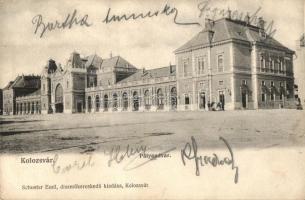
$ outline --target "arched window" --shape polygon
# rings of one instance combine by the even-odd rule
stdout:
[[[128,108],[128,96],[126,92],[124,92],[122,96],[122,98],[123,110],[127,110]]]
[[[157,92],[157,109],[162,110],[164,107],[164,96],[162,90],[163,89],[158,89]]]
[[[63,89],[61,85],[59,84],[58,84],[55,91],[55,103],[63,103]]]
[[[96,95],[95,102],[96,108],[96,112],[99,112],[100,106],[100,100],[99,95]]]

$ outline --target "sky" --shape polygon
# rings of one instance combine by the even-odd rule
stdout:
[[[25,74],[32,74],[39,75],[46,64],[48,59],[52,58],[64,66],[72,51],[78,51],[82,56],[96,54],[104,58],[109,58],[111,53],[113,56],[120,55],[138,68],[150,69],[165,66],[170,63],[175,65],[175,56],[173,51],[185,43],[203,29],[204,20],[207,15],[211,17],[211,12],[205,11],[201,17],[198,5],[202,3],[212,10],[216,8],[236,11],[240,14],[248,13],[251,15],[261,8],[257,14],[265,19],[267,24],[272,22],[275,30],[274,38],[292,50],[296,49],[296,42],[304,31],[304,0],[210,0],[207,4],[206,0],[190,0],[186,1],[178,0],[170,0],[166,1],[160,0],[151,1],[145,0],[136,0],[132,1],[122,0],[107,1],[89,0],[71,0],[67,1],[59,0],[0,0],[0,88],[4,87],[10,80],[14,80],[17,75]],[[71,16],[75,8],[77,12],[76,16],[79,20],[88,14],[87,21],[92,25],[88,27],[75,25],[70,29],[46,31],[41,39],[38,34],[34,34],[35,26],[32,22],[35,16],[41,15],[44,23],[57,21],[63,22],[69,13]],[[179,25],[174,23],[174,14],[157,16],[149,18],[109,23],[102,23],[110,7],[112,14],[120,15],[124,14],[154,12],[163,9],[166,4],[178,10],[176,21],[181,22],[195,22],[202,25]],[[41,32],[41,25],[37,31]],[[222,17],[217,15],[216,19]]]

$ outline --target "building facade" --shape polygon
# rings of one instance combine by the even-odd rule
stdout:
[[[294,52],[285,47],[265,33],[264,22],[261,17],[257,26],[253,26],[247,21],[238,21],[225,18],[216,21],[206,20],[205,29],[199,33],[193,38],[175,51],[176,56],[177,72],[178,104],[181,110],[186,109],[198,110],[199,109],[206,109],[206,104],[220,103],[222,108],[226,110],[274,108],[290,107],[294,107],[293,94],[294,77],[293,74],[293,64],[292,59]]]
[[[3,114],[6,115],[20,114],[19,110],[17,110],[17,97],[24,97],[24,98],[28,95],[38,91],[40,88],[40,76],[28,75],[27,76],[21,75],[23,76],[17,76],[15,80],[14,81],[10,81],[4,89],[3,87]]]
[[[0,89],[0,115],[4,114],[3,113],[3,91],[4,90]]]
[[[293,52],[265,33],[264,20],[260,18],[257,25],[251,25],[248,17],[243,21],[231,19],[229,15],[228,17],[216,21],[206,20],[204,29],[175,51],[176,59],[176,64],[154,69],[139,69],[120,56],[104,59],[96,55],[82,57],[77,52],[73,52],[63,68],[52,59],[48,61],[41,74],[39,87],[35,90],[28,91],[26,95],[20,95],[10,90],[16,81],[10,82],[3,92],[4,108],[9,114],[62,113],[80,113],[134,111],[206,110],[226,110],[276,108],[294,108],[294,93]],[[13,98],[12,102],[7,101],[8,97]]]
[[[303,34],[296,44],[296,55],[295,66],[296,76],[295,74],[296,83],[298,90],[297,98],[299,98],[302,105],[305,105],[305,38],[304,34]]]

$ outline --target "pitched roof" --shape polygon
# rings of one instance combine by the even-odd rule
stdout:
[[[103,61],[101,57],[95,54],[91,55],[87,57],[86,58],[87,62],[86,60],[85,67],[87,68],[91,66],[93,66],[97,68],[101,65],[102,61]]]
[[[128,82],[141,80],[145,79],[149,79],[165,77],[174,76],[176,75],[176,66],[174,65],[170,65],[172,66],[168,66],[154,69],[147,70],[143,69],[138,69],[137,72],[122,80],[117,83],[124,83]]]
[[[35,91],[24,96],[36,96],[41,94],[41,89],[39,89]]]
[[[70,62],[72,66],[73,67],[78,68],[82,68],[83,64],[83,60],[80,58],[80,54],[79,53],[74,51],[75,52],[72,52],[68,60],[68,62]]]
[[[136,67],[130,63],[120,56],[116,56],[109,58],[103,59],[99,56],[95,54],[87,56],[84,59],[86,68],[93,66],[98,69],[101,67],[106,68],[112,68],[116,67],[125,68],[128,64],[128,68],[132,68],[136,69]]]
[[[2,89],[5,90],[10,89],[12,84],[15,82],[13,81],[9,81],[9,83]]]
[[[14,81],[10,81],[9,84],[3,89],[9,89],[14,88],[12,89],[19,88],[39,88],[40,86],[40,76],[34,76],[30,75],[26,76],[22,75],[23,76],[17,76],[15,80]]]
[[[261,42],[265,44],[270,45],[290,50],[273,38],[267,35],[267,37],[262,37],[259,33],[259,27],[252,25],[247,25],[246,22],[238,20],[234,20],[226,18],[222,18],[213,22],[212,28],[210,30],[214,33],[211,42],[213,43],[233,39],[241,40],[251,42],[258,41],[256,42]],[[207,45],[209,44],[209,29],[204,29],[193,37],[193,38],[183,45],[174,51],[177,52],[186,50],[190,50],[196,47]]]
[[[128,64],[128,68],[132,68],[136,69],[136,67],[131,64],[123,58],[120,56],[115,56],[107,59],[103,59],[102,64],[101,66],[105,68],[112,67],[110,68],[118,67],[123,68],[127,67],[126,64],[127,66]]]

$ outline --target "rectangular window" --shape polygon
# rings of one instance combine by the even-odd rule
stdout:
[[[189,63],[188,65],[188,59],[187,59],[183,61],[183,76],[186,77],[189,75],[189,65],[188,67]]]
[[[264,58],[262,55],[260,58],[260,66],[263,73],[264,71],[265,65]]]
[[[274,87],[274,83],[275,82],[271,81],[271,87]]]
[[[278,73],[279,69],[279,60],[277,59],[275,59],[275,73]]]
[[[271,72],[274,72],[274,66],[275,68],[274,64],[274,61],[271,57],[270,60],[270,66]]]
[[[223,81],[219,81],[219,85],[223,85]]]
[[[197,70],[198,74],[203,74],[204,72],[205,62],[203,57],[197,57]]]
[[[247,85],[247,80],[242,80],[242,85]]]
[[[223,55],[218,55],[217,61],[218,71],[219,72],[223,72],[224,70],[224,66]]]
[[[279,72],[282,73],[283,71],[283,64],[282,59],[279,59]]]
[[[272,101],[275,100],[275,96],[274,93],[271,93],[270,98]]]
[[[262,81],[261,84],[263,86],[265,86],[265,81]]]
[[[266,57],[265,60],[265,72],[269,72],[270,61],[269,57]]]

